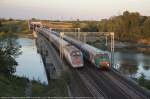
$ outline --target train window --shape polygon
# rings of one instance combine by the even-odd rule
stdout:
[[[76,55],[80,55],[80,52],[76,52]]]
[[[99,58],[103,56],[102,54],[96,54],[96,58]]]
[[[80,52],[72,52],[72,54],[70,55],[75,56],[80,56]]]
[[[77,55],[73,52],[72,55],[73,56]]]

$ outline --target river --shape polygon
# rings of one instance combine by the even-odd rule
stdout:
[[[114,57],[115,63],[118,67],[117,69],[122,73],[127,76],[131,77],[136,78],[140,77],[142,73],[145,75],[146,79],[149,79],[150,81],[150,55],[148,55],[141,53],[124,52],[115,52],[115,53]]]
[[[40,54],[37,53],[37,49],[35,44],[35,40],[34,39],[24,38],[21,38],[17,39],[17,41],[21,47],[22,54],[17,57],[16,60],[18,63],[18,67],[17,65],[15,75],[17,75],[21,77],[24,76],[31,80],[33,80],[33,79],[47,84],[48,83],[44,67]]]

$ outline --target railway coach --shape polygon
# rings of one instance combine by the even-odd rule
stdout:
[[[79,68],[84,66],[83,57],[82,52],[77,48],[73,45],[64,40],[61,40],[62,41],[61,43],[63,43],[63,55],[68,63],[74,68]],[[53,43],[53,46],[54,44],[59,51],[60,46],[60,38],[57,36],[51,33],[50,32],[48,29],[44,28],[40,28],[39,27],[38,32],[41,34],[47,39]]]

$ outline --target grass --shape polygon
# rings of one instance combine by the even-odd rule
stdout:
[[[11,75],[10,77],[7,77],[3,75],[0,75],[0,97],[22,97],[26,96],[25,93],[25,91],[27,84],[29,81],[27,78],[23,77],[19,77]],[[43,92],[44,93],[46,93],[42,90],[45,90],[47,86],[37,81],[32,81],[32,83],[34,94],[36,94],[38,96],[42,96],[42,95],[44,96]]]
[[[68,83],[69,80],[67,75],[63,74],[59,79],[53,79],[49,81],[49,85],[44,84],[39,81],[32,80],[31,83],[32,81],[32,95],[30,96],[35,97],[67,97],[68,95],[68,91],[67,87]],[[5,75],[0,75],[0,97],[22,97],[26,96],[25,92],[27,85],[29,82],[29,80],[28,79],[24,77],[20,77],[12,75],[9,77],[3,76]]]
[[[48,95],[49,93],[51,97],[59,97],[57,96],[63,97],[67,97],[68,95],[68,91],[66,83],[64,80],[52,80],[54,81],[50,81],[49,85],[49,89],[52,89],[48,91]]]
[[[35,97],[35,96],[37,97],[41,97],[45,96],[44,97],[49,95],[46,95],[48,89],[48,85],[45,85],[41,83],[36,81],[32,81],[32,96]]]
[[[142,86],[149,90],[150,90],[150,80],[145,79],[145,75],[144,74],[140,74],[142,75],[137,79],[136,80],[140,86]]]
[[[31,83],[33,83],[32,90],[32,94],[35,98],[35,96],[38,97],[36,96],[44,97],[42,96],[47,97],[68,97],[69,95],[68,96],[68,91],[67,86],[69,82],[69,74],[66,72],[64,72],[60,77],[59,79],[53,79],[49,80],[49,85],[44,85],[34,81]]]
[[[21,96],[25,96],[25,93],[24,93],[27,80],[26,78],[22,78],[15,76],[5,77],[7,76],[1,75],[0,76],[0,96],[8,97],[17,96],[17,97]]]

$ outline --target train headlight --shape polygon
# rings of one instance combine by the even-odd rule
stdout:
[[[107,67],[109,67],[109,64],[107,64]]]

